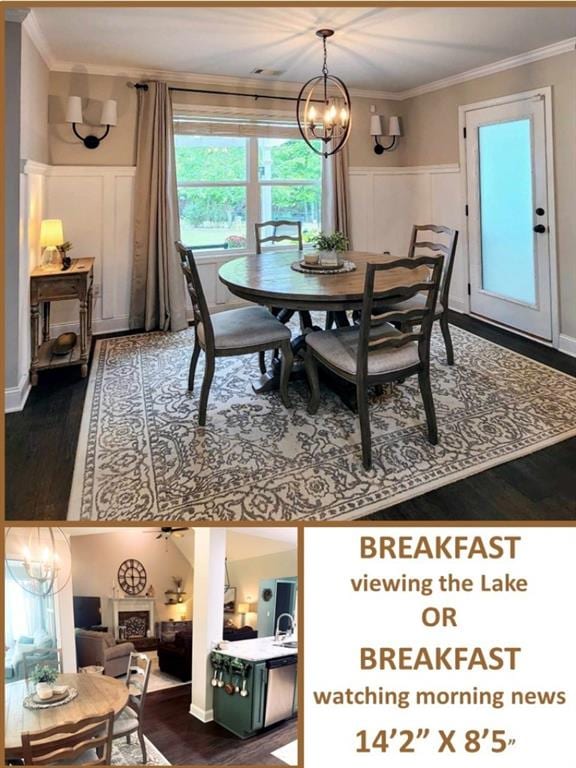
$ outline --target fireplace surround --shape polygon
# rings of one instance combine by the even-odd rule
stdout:
[[[148,632],[153,630],[154,626],[154,606],[155,600],[151,598],[131,596],[119,599],[112,599],[113,615],[113,627],[114,635],[117,640],[123,639],[130,640],[147,636]],[[120,626],[126,626],[125,637],[120,638]]]

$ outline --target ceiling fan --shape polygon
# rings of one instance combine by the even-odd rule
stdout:
[[[176,528],[168,526],[164,526],[166,527],[162,527],[157,531],[145,531],[145,533],[156,533],[156,539],[163,539],[167,541],[173,534],[177,538],[183,537],[186,533],[181,533],[189,530],[185,527]]]

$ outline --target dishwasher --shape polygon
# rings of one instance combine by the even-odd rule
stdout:
[[[266,700],[264,718],[264,728],[291,717],[295,710],[295,704],[297,677],[297,655],[292,655],[266,661],[267,677]]]

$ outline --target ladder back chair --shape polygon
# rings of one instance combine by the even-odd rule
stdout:
[[[61,648],[54,648],[40,649],[38,648],[32,651],[24,651],[22,654],[24,677],[27,683],[30,681],[33,672],[36,666],[46,666],[54,669],[59,673],[63,673],[63,660]]]
[[[429,373],[431,332],[444,259],[443,255],[407,258],[385,263],[373,263],[367,265],[362,312],[358,326],[310,333],[306,338],[307,347],[305,362],[310,389],[308,412],[314,414],[318,410],[320,395],[317,363],[322,364],[334,374],[355,385],[361,433],[363,464],[367,470],[372,466],[372,453],[367,390],[371,387],[417,375],[426,416],[429,443],[437,444],[437,426]],[[374,297],[374,285],[376,273],[388,270],[406,270],[396,286],[389,293],[410,298],[420,292],[425,297],[424,305],[399,309],[395,307],[385,309],[375,316]],[[392,323],[411,327],[409,331],[399,330]],[[425,278],[413,274],[415,270],[425,271]]]
[[[60,725],[33,733],[27,732],[22,733],[23,765],[52,765],[80,763],[84,765],[111,765],[112,741],[114,714],[112,710],[108,714],[89,717],[74,723]]]
[[[302,226],[301,221],[277,220],[271,220],[254,224],[255,230],[256,254],[262,255],[262,243],[276,243],[286,241],[297,243],[298,250],[303,251]],[[285,309],[276,307],[270,307],[270,311],[284,324],[288,322],[294,316],[294,310]],[[261,373],[266,373],[265,354],[263,350],[259,354],[259,364]],[[267,228],[272,228],[272,235],[262,237],[263,230]],[[295,233],[293,235],[286,232],[279,232],[279,228],[285,228]],[[307,322],[310,313],[306,313],[306,322],[302,320],[301,324],[312,324]],[[274,350],[273,357],[277,357],[278,350]]]
[[[423,255],[421,251],[444,254],[444,265],[434,315],[434,320],[438,320],[444,340],[448,365],[454,365],[454,357],[453,346],[449,328],[448,311],[449,293],[459,232],[442,225],[425,224],[413,226],[409,249],[408,258],[414,258],[418,255]],[[387,309],[393,306],[405,308],[424,305],[424,296],[416,296],[405,302],[388,304]],[[438,235],[445,236],[445,242],[433,242],[428,239],[419,240],[420,233],[432,233]],[[378,313],[383,307],[379,306],[374,310]]]
[[[113,739],[126,738],[127,744],[131,743],[131,734],[136,733],[140,744],[144,765],[147,761],[147,753],[143,730],[143,715],[151,668],[151,661],[147,655],[134,652],[130,654],[126,681],[126,685],[129,691],[129,701],[114,722],[113,731]]]
[[[288,385],[293,362],[293,354],[290,342],[291,336],[290,330],[286,327],[264,307],[256,306],[224,311],[210,315],[192,250],[178,241],[176,246],[192,304],[195,328],[195,337],[189,373],[188,384],[189,392],[193,391],[196,367],[201,350],[205,352],[205,371],[201,390],[199,408],[199,426],[205,426],[208,399],[217,357],[239,356],[277,349],[282,350],[280,393],[284,407],[289,407]]]

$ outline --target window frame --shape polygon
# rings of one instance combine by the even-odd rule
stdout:
[[[286,179],[260,180],[259,175],[259,157],[258,144],[259,140],[267,138],[285,138],[268,135],[262,136],[257,135],[234,137],[246,139],[246,179],[242,181],[205,182],[201,181],[185,182],[180,183],[176,177],[177,188],[242,187],[246,188],[246,247],[229,249],[202,249],[195,251],[195,258],[205,260],[216,257],[227,256],[231,258],[235,256],[252,255],[256,253],[256,241],[254,224],[261,221],[261,189],[265,186],[317,186],[322,196],[322,171],[318,180],[295,179]],[[289,244],[272,246],[276,249],[283,249],[287,250],[295,246]],[[184,243],[190,247],[194,249],[193,243]]]

